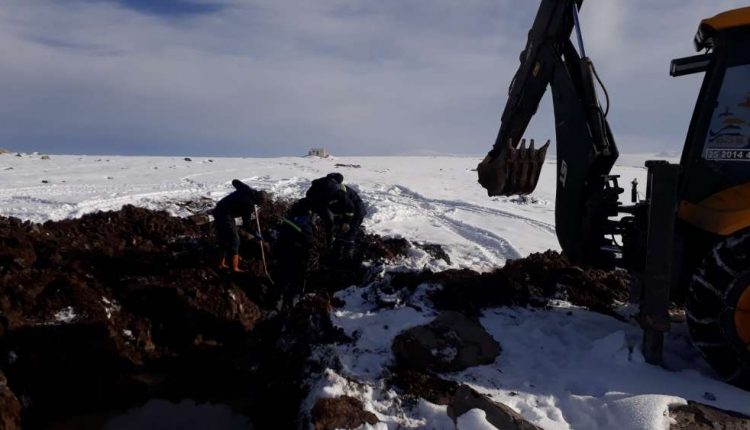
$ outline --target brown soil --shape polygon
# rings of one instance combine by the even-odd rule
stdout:
[[[422,398],[432,403],[439,405],[448,405],[459,387],[459,383],[443,379],[436,375],[431,373],[414,370],[402,367],[395,367],[388,382],[403,392],[415,397]]]
[[[428,253],[432,258],[436,259],[440,259],[444,260],[447,264],[451,264],[450,258],[446,252],[441,245],[437,244],[429,243],[425,243],[415,242],[414,245]]]
[[[741,430],[750,428],[750,417],[731,411],[727,411],[691,401],[686,405],[678,406],[670,409],[670,415],[674,420],[669,429],[676,430]]]
[[[562,255],[553,251],[547,251],[543,253],[536,253],[522,259],[508,261],[504,267],[485,273],[480,273],[467,269],[446,271],[435,273],[429,271],[393,273],[391,285],[395,288],[413,288],[422,283],[442,284],[443,288],[433,293],[431,299],[439,310],[454,310],[470,315],[476,315],[484,308],[498,306],[545,306],[551,298],[559,298],[566,299],[572,303],[598,312],[613,315],[617,305],[627,300],[629,289],[629,278],[625,271],[610,271],[574,266]]]
[[[311,416],[314,429],[319,430],[353,429],[361,427],[365,423],[372,425],[376,424],[378,421],[377,417],[372,413],[364,410],[362,402],[354,398],[347,396],[342,396],[335,398],[324,398],[318,399],[311,412]]]
[[[258,243],[244,239],[241,252],[246,273],[233,274],[217,269],[215,235],[205,213],[199,213],[205,202],[188,203],[184,205],[196,208],[196,215],[186,218],[171,217],[165,212],[126,206],[119,211],[94,213],[78,219],[34,224],[0,216],[0,357],[11,391],[24,401],[23,419],[25,427],[41,427],[64,417],[99,409],[123,408],[153,397],[206,399],[253,396],[251,386],[259,392],[258,410],[281,407],[280,401],[298,408],[294,391],[299,389],[306,358],[314,344],[346,340],[329,320],[327,296],[337,289],[347,287],[365,272],[361,259],[387,259],[402,254],[409,245],[372,235],[363,238],[362,255],[347,264],[330,267],[321,247],[306,290],[323,296],[303,301],[283,324],[264,320],[264,309],[269,308],[274,287],[264,275]],[[274,226],[289,204],[276,200],[260,209],[262,227]],[[318,283],[338,272],[347,273],[346,282]],[[289,392],[274,391],[271,386],[293,387]],[[295,410],[285,416],[295,419]]]
[[[393,373],[388,382],[404,395],[403,399],[406,404],[415,403],[417,398],[422,398],[432,403],[440,405],[446,405],[448,415],[455,423],[458,417],[471,410],[477,408],[484,410],[489,422],[499,429],[520,430],[540,430],[539,428],[527,421],[520,415],[509,407],[495,402],[488,397],[479,393],[470,387],[453,381],[446,380],[430,372],[397,367],[393,369]]]
[[[6,377],[0,372],[0,430],[17,430],[21,428],[20,415],[21,417],[21,406],[19,401],[13,392],[8,387]]]

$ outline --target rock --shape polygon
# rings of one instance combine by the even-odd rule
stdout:
[[[414,245],[419,248],[423,250],[434,259],[440,259],[444,260],[447,264],[451,264],[450,258],[446,252],[441,245],[437,244],[429,243],[423,243],[415,242]]]
[[[429,324],[408,329],[398,335],[392,345],[392,349],[398,363],[403,366],[415,369],[427,369],[439,372],[459,371],[474,366],[493,363],[501,350],[500,346],[484,329],[479,323],[468,318],[461,313],[448,311],[441,314]]]
[[[194,214],[187,217],[187,219],[188,219],[194,223],[199,226],[204,225],[210,224],[210,220],[207,214]]]
[[[189,162],[193,160],[189,157],[185,157],[184,160],[185,161]]]
[[[485,412],[487,421],[499,429],[507,430],[538,430],[539,428],[525,420],[522,416],[514,411],[508,406],[494,402],[486,396],[479,393],[468,386],[443,379],[435,375],[414,370],[397,368],[389,381],[401,390],[412,396],[420,397],[432,403],[440,405],[447,405],[448,416],[456,423],[460,416],[473,409],[480,409]]]
[[[335,326],[330,319],[330,305],[327,299],[322,296],[314,295],[309,295],[302,298],[294,307],[289,314],[286,323],[285,336],[291,335],[296,343],[307,345],[343,342],[350,342],[351,340],[340,327]]]
[[[387,260],[391,260],[401,256],[405,255],[408,250],[411,246],[407,240],[402,238],[384,238],[376,235],[368,234],[359,240],[362,242],[359,246],[363,259],[368,260],[382,259]]]
[[[457,382],[445,380],[434,375],[414,370],[402,368],[397,368],[391,377],[389,383],[394,385],[403,391],[413,396],[419,397],[438,405],[449,405],[454,395],[458,390],[459,385]]]
[[[19,400],[12,391],[8,387],[4,376],[0,373],[0,430],[21,430],[21,406]]]
[[[356,429],[367,423],[373,425],[379,422],[376,416],[372,413],[364,410],[362,403],[358,400],[348,396],[343,396],[335,398],[322,398],[317,400],[311,412],[312,423],[315,430]]]
[[[695,402],[691,401],[686,405],[671,408],[670,413],[675,422],[670,426],[670,430],[746,430],[750,428],[750,417],[735,412],[723,410]]]
[[[45,154],[40,157],[41,160],[50,160],[50,156]]]
[[[48,180],[42,180],[41,183],[46,184],[50,183],[49,182]]]
[[[508,430],[539,430],[540,428],[525,420],[522,416],[506,405],[494,402],[484,395],[480,394],[466,385],[461,385],[457,390],[448,405],[447,412],[449,417],[456,423],[458,418],[473,409],[480,409],[485,412],[487,421],[499,429]]]

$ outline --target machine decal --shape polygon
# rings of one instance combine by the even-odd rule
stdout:
[[[567,175],[568,171],[567,164],[565,160],[562,160],[560,168],[559,178],[560,184],[561,182],[563,189],[566,185]]]
[[[707,160],[720,161],[750,161],[750,89],[745,85],[750,79],[750,65],[742,65],[728,68],[717,101],[717,106],[704,144],[703,158]]]

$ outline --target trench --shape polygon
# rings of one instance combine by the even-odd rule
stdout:
[[[186,417],[194,417],[185,424],[201,428],[201,420],[224,420],[229,428],[295,428],[299,423],[300,403],[306,394],[306,381],[311,373],[309,358],[314,346],[346,340],[332,324],[328,315],[332,293],[360,282],[368,270],[363,262],[383,261],[405,252],[408,241],[363,234],[356,257],[345,264],[331,264],[318,231],[306,283],[308,295],[289,312],[278,315],[269,313],[279,292],[265,274],[257,241],[244,240],[241,252],[245,274],[227,273],[216,268],[214,233],[206,215],[178,218],[165,213],[127,206],[118,211],[93,213],[77,219],[37,224],[0,216],[0,417],[25,429],[104,428],[166,428]],[[271,200],[261,211],[261,225],[273,226],[289,203]],[[271,249],[266,249],[273,276],[275,258]]]
[[[231,430],[246,430],[255,428],[250,417],[235,411],[237,406],[231,402],[219,403],[208,402],[201,403],[191,399],[184,399],[176,402],[165,399],[150,399],[146,403],[134,407],[126,411],[116,411],[93,413],[85,415],[70,417],[48,426],[48,430],[67,430],[93,428],[108,430],[127,430],[131,429],[154,430],[167,429],[200,430],[210,428],[217,428]]]
[[[244,239],[241,251],[245,273],[235,274],[216,269],[214,233],[204,215],[180,218],[165,213],[127,206],[118,211],[89,214],[78,219],[36,224],[0,216],[0,423],[9,428],[41,429],[76,428],[166,428],[188,416],[187,426],[215,420],[246,428],[296,428],[305,421],[300,409],[310,381],[328,365],[312,359],[315,347],[350,341],[340,328],[334,327],[329,316],[335,292],[353,285],[362,285],[384,263],[407,254],[411,244],[405,240],[365,234],[358,239],[355,256],[348,260],[331,259],[320,230],[315,236],[306,284],[306,296],[289,313],[269,314],[279,289],[266,277],[258,243]],[[444,287],[431,298],[437,309],[475,313],[487,306],[523,306],[564,293],[572,303],[613,314],[613,291],[627,292],[627,280],[619,274],[572,267],[561,255],[549,252],[507,262],[505,267],[484,274],[468,270],[448,270],[440,273],[397,271],[380,287],[387,290],[412,289],[422,283],[441,283]],[[271,200],[261,211],[261,225],[273,227],[289,203]],[[266,250],[272,278],[279,272],[278,259],[271,248]],[[448,258],[438,245],[418,244],[435,258]]]

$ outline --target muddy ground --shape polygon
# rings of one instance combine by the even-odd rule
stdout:
[[[161,212],[126,206],[118,211],[94,213],[77,219],[34,224],[0,216],[0,366],[8,384],[0,383],[0,424],[0,428],[11,428],[20,421],[24,428],[46,428],[71,417],[100,410],[123,410],[152,398],[208,400],[247,399],[238,410],[250,416],[258,428],[294,428],[310,367],[310,350],[317,344],[348,341],[332,324],[328,316],[333,292],[362,282],[370,266],[400,257],[413,245],[405,240],[369,235],[363,236],[356,259],[345,264],[330,261],[321,234],[316,242],[313,266],[306,285],[309,296],[289,314],[268,318],[276,288],[264,274],[258,241],[244,240],[241,252],[246,273],[234,274],[218,269],[215,238],[206,213],[180,219]],[[562,298],[610,314],[616,302],[626,297],[627,279],[622,273],[585,270],[572,266],[558,254],[549,252],[510,262],[503,268],[483,275],[467,270],[390,274],[391,289],[414,288],[423,281],[445,285],[432,298],[438,308],[477,313],[483,306],[545,304],[549,298]],[[273,227],[289,203],[275,200],[260,209],[262,226]],[[448,257],[438,245],[418,244],[437,258]],[[271,263],[276,257],[269,246],[267,257]]]
[[[541,253],[534,253],[522,259],[508,261],[505,266],[486,273],[479,273],[466,269],[453,269],[440,272],[425,271],[391,273],[390,287],[393,291],[403,288],[413,289],[424,283],[440,284],[444,287],[432,293],[431,299],[438,310],[457,310],[468,315],[478,315],[483,308],[503,306],[529,306],[545,307],[553,299],[567,300],[573,304],[616,317],[615,309],[627,300],[630,286],[629,274],[620,270],[610,271],[574,266],[560,253],[552,251]]]
[[[295,390],[306,351],[289,354],[299,342],[307,350],[316,342],[332,342],[340,338],[328,319],[328,294],[356,282],[365,269],[360,260],[387,260],[403,253],[408,245],[405,241],[366,235],[359,260],[331,271],[318,245],[317,263],[310,276],[318,282],[309,286],[310,292],[318,292],[323,299],[306,301],[290,316],[284,315],[285,343],[281,349],[278,345],[282,323],[264,318],[276,295],[273,285],[264,274],[258,241],[244,240],[241,252],[246,273],[234,274],[217,269],[216,240],[205,215],[186,218],[171,217],[167,213],[126,206],[120,211],[89,214],[79,219],[36,224],[0,217],[0,365],[7,378],[7,384],[23,406],[23,422],[27,428],[42,428],[67,416],[133,405],[154,397],[203,400],[254,396],[247,387],[279,394],[277,410]],[[288,204],[273,201],[260,210],[262,226],[274,226]],[[263,408],[258,411],[245,411],[263,424]],[[273,261],[273,250],[267,248],[269,260]],[[293,318],[305,320],[294,326]]]

